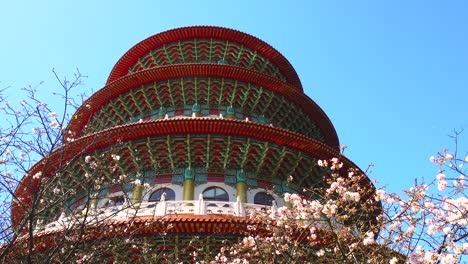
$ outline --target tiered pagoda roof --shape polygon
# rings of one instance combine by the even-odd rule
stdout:
[[[227,185],[236,185],[236,174],[243,173],[248,188],[260,188],[280,194],[290,191],[300,193],[303,187],[323,186],[323,172],[317,164],[318,159],[326,160],[337,157],[344,163],[344,167],[358,169],[354,163],[339,153],[339,142],[335,129],[324,111],[304,93],[300,80],[290,63],[276,50],[256,37],[231,29],[207,26],[197,26],[174,29],[147,38],[130,49],[115,65],[104,87],[88,98],[76,112],[65,131],[62,146],[34,166],[22,180],[15,192],[20,201],[28,203],[39,182],[32,176],[39,172],[51,183],[73,189],[76,197],[72,197],[65,202],[76,202],[89,185],[85,175],[89,174],[88,156],[100,157],[98,161],[102,169],[93,175],[107,191],[104,195],[109,193],[115,181],[114,177],[119,174],[147,176],[144,180],[153,185],[160,183],[182,184],[184,170],[191,169],[195,171],[195,183],[223,182]],[[12,210],[13,225],[18,227],[25,209],[18,203],[13,201]],[[198,217],[191,217],[196,222],[224,223],[225,216]],[[372,184],[366,177],[361,184],[373,190]],[[378,214],[377,209],[365,212],[370,215]],[[190,221],[190,217],[177,216],[177,221],[184,219]],[[289,176],[293,176],[294,181],[287,184]],[[370,198],[367,190],[362,198]],[[117,152],[120,159],[111,159]]]

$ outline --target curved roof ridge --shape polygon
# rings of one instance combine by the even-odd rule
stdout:
[[[287,59],[278,51],[270,45],[262,40],[254,36],[237,30],[224,27],[212,26],[187,26],[168,30],[151,36],[138,43],[128,50],[117,62],[111,71],[107,80],[106,85],[126,75],[129,68],[143,56],[152,50],[158,47],[178,40],[194,38],[213,37],[232,41],[245,46],[259,52],[272,62],[276,66],[280,69],[280,71],[285,77],[287,81],[301,91],[303,91],[303,87],[295,70]]]
[[[284,82],[267,74],[237,66],[206,63],[189,63],[191,64],[171,65],[162,66],[141,71],[121,78],[103,87],[86,100],[83,105],[78,108],[69,124],[66,130],[70,130],[76,133],[81,133],[81,131],[88,121],[94,111],[96,111],[107,101],[121,93],[131,89],[136,86],[142,84],[170,78],[178,78],[185,75],[194,76],[206,76],[228,78],[232,78],[262,86],[285,96],[304,110],[315,121],[318,128],[322,133],[326,142],[337,150],[339,150],[339,140],[335,129],[332,123],[324,111],[313,100],[290,84]]]

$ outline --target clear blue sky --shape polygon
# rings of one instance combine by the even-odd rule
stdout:
[[[256,36],[269,43],[289,59],[301,78],[306,93],[322,107],[336,127],[341,143],[349,146],[345,154],[363,169],[371,162],[376,163],[371,177],[379,180],[379,186],[386,185],[395,192],[412,184],[415,177],[433,178],[438,171],[428,161],[428,157],[452,142],[447,136],[454,129],[468,128],[468,1],[344,1],[280,1],[270,0],[202,1],[29,1],[19,0],[0,2],[0,87],[11,86],[10,92],[30,84],[35,85],[42,81],[46,82],[41,88],[44,97],[59,89],[51,71],[53,67],[62,75],[72,75],[76,68],[89,77],[83,89],[94,90],[101,88],[114,64],[132,46],[149,36],[175,27],[195,25],[216,25],[237,29]],[[463,156],[468,150],[468,130],[461,138]]]

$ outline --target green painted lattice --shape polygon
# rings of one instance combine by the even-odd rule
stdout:
[[[165,65],[189,63],[209,63],[226,64],[238,66],[249,69],[255,70],[269,75],[284,81],[287,79],[280,73],[278,68],[267,59],[255,51],[233,42],[216,39],[191,39],[189,40],[179,41],[170,43],[152,50],[148,53],[140,58],[134,65],[129,68],[127,75],[144,70]]]
[[[87,162],[85,156],[79,157],[57,172],[62,176],[54,178],[66,189],[74,190],[78,194],[80,189],[88,190],[98,182],[101,187],[111,184],[123,184],[134,179],[137,174],[144,181],[146,176],[157,177],[161,175],[175,174],[177,170],[182,170],[190,166],[202,175],[202,172],[224,174],[228,171],[243,170],[250,180],[259,180],[272,183],[284,182],[291,174],[295,179],[296,184],[304,186],[312,186],[321,181],[318,174],[316,159],[294,150],[274,144],[245,138],[217,136],[213,135],[187,135],[177,136],[152,137],[136,141],[124,142],[115,146],[88,154],[93,159]],[[120,175],[127,175],[126,180],[119,180]],[[119,160],[114,159],[112,155],[119,155]]]
[[[245,119],[247,116],[251,121],[263,123],[270,123],[277,127],[284,128],[302,134],[319,141],[324,142],[323,137],[315,124],[303,110],[282,96],[262,87],[229,79],[205,78],[179,78],[140,86],[111,100],[93,115],[84,131],[86,135],[103,129],[132,122],[136,122],[142,119],[156,119],[161,106],[165,108],[169,117],[174,117],[179,109],[184,111],[179,115],[191,116],[192,106],[196,103],[202,107],[202,114],[209,114],[209,110],[217,111],[217,115],[221,114],[226,117],[226,110],[229,105],[235,108],[237,118]]]

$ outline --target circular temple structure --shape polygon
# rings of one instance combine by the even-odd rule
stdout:
[[[63,233],[67,224],[82,218],[87,230],[84,240],[101,240],[117,236],[138,235],[142,237],[161,236],[165,247],[194,235],[211,235],[223,238],[243,236],[252,220],[248,216],[253,212],[285,205],[283,193],[301,193],[303,189],[324,187],[323,168],[317,165],[317,161],[338,158],[344,163],[344,167],[360,170],[349,160],[340,154],[338,137],[330,120],[318,105],[303,92],[301,83],[293,67],[278,51],[256,37],[231,29],[207,26],[195,26],[170,30],[147,38],[130,49],[115,65],[105,86],[94,94],[77,110],[65,131],[62,146],[31,168],[14,192],[21,204],[30,204],[39,184],[36,174],[40,173],[51,190],[45,195],[63,194],[62,204],[44,209],[34,231],[37,252],[59,243],[58,235]],[[24,223],[23,214],[28,209],[13,201],[12,208],[13,226],[17,228]],[[126,231],[107,232],[105,226],[123,226]],[[362,184],[373,189],[372,183],[366,178]],[[28,229],[24,227],[18,235],[26,235]],[[161,223],[172,226],[166,230]],[[377,211],[366,211],[371,216]]]

